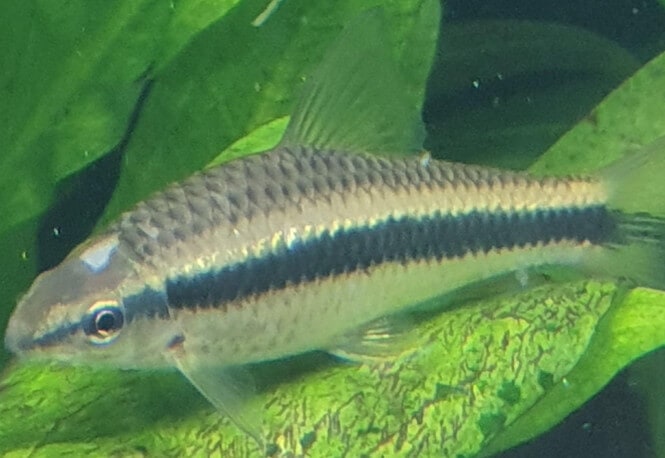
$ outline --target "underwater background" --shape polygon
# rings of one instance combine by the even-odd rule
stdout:
[[[249,24],[270,3],[264,0],[180,2],[72,2],[60,7],[48,3],[5,0],[0,25],[0,165],[0,260],[0,333],[17,299],[38,272],[53,266],[94,230],[148,193],[205,166],[222,153],[227,158],[252,145],[269,145],[283,126],[300,83],[345,22],[364,9],[385,2],[403,65],[426,65],[398,45],[423,2],[342,1],[333,5],[312,5],[306,0],[284,0],[260,28]],[[576,138],[622,138],[607,153],[636,149],[665,130],[665,83],[665,63],[653,68],[644,84],[640,79],[604,110],[593,109],[648,62],[665,52],[665,2],[616,0],[608,1],[456,1],[443,2],[443,17],[434,67],[429,77],[423,114],[428,131],[426,146],[437,158],[523,169],[548,152],[535,166],[535,171],[582,172],[599,168],[598,156],[573,153],[591,146]],[[0,454],[11,456],[55,456],[66,453],[135,456],[204,452],[187,446],[206,436],[192,426],[205,417],[208,430],[215,427],[214,413],[178,375],[97,373],[81,369],[18,367],[4,350],[0,354]],[[534,439],[523,424],[502,436],[519,413],[480,415],[481,441],[466,449],[507,457],[552,456],[665,457],[665,390],[661,387],[665,369],[663,316],[642,318],[650,323],[657,342],[633,351],[625,363],[642,356],[610,381],[578,409],[572,401],[566,419]],[[316,359],[295,362],[298,378],[285,377],[294,391],[317,386],[307,371],[334,364]],[[353,456],[352,450],[318,448],[315,436],[294,433],[297,453],[309,450],[309,456]],[[573,289],[581,294],[604,296],[606,285]],[[418,456],[417,448],[393,445],[394,456]],[[555,146],[565,133],[582,124],[594,132],[581,131]],[[436,397],[447,397],[456,388],[436,383]],[[119,398],[133,407],[109,416]],[[644,111],[640,98],[652,99],[654,111]],[[584,359],[584,340],[570,365]],[[529,442],[501,453],[502,445],[525,441]],[[501,399],[520,398],[504,386]],[[608,304],[597,309],[599,322]],[[590,364],[583,377],[597,370]],[[568,383],[564,375],[551,382]],[[540,380],[545,393],[551,385]],[[169,422],[181,425],[171,432]],[[376,456],[392,456],[381,449]],[[589,336],[597,322],[588,325]]]

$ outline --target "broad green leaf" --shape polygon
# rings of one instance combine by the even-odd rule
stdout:
[[[120,182],[104,219],[112,218],[133,203],[170,182],[183,178],[207,165],[222,151],[260,126],[290,114],[294,99],[303,82],[321,60],[323,54],[347,21],[362,11],[378,6],[383,8],[394,45],[390,46],[402,68],[409,93],[422,97],[424,82],[431,65],[431,52],[439,19],[438,13],[421,18],[419,13],[426,1],[361,1],[313,2],[305,0],[287,0],[258,28],[252,25],[259,5],[266,6],[264,0],[247,0],[201,34],[174,60],[155,75],[155,83],[125,155]],[[425,21],[427,33],[412,33],[415,21]]]
[[[150,0],[108,2],[103,0],[58,2],[9,0],[3,3],[0,19],[0,96],[0,151],[0,214],[11,215],[0,220],[0,232],[37,214],[48,206],[58,181],[109,151],[119,143],[128,127],[129,118],[147,80],[200,31],[226,13],[236,2],[232,0],[211,0],[195,2],[169,2]]]
[[[563,378],[553,383],[542,398],[502,434],[495,437],[483,454],[488,456],[495,452],[505,449],[543,433],[563,419],[604,387],[615,374],[641,356],[665,346],[665,296],[663,292],[644,289],[635,289],[623,300],[616,304],[597,323],[593,338],[578,364]]]
[[[608,39],[575,27],[524,21],[482,21],[461,24],[444,23],[439,36],[440,48],[429,82],[425,110],[430,133],[426,146],[437,156],[448,160],[483,161],[494,166],[521,168],[531,161],[530,157],[547,147],[615,87],[639,68],[637,59]],[[260,151],[275,145],[284,131],[278,128],[270,131],[268,123],[247,135],[214,160],[215,165],[242,155],[243,145],[247,144],[245,151]],[[526,92],[515,91],[515,85],[527,77],[535,81]],[[542,76],[549,75],[564,80],[555,84]],[[490,90],[501,94],[492,102]],[[576,103],[561,103],[572,99]]]
[[[259,152],[266,151],[275,146],[282,136],[290,119],[288,117],[278,118],[263,125],[258,127],[248,135],[241,138],[223,151],[207,166],[210,167],[221,164],[225,162],[245,156],[250,152]]]
[[[665,99],[662,95],[665,90],[665,52],[653,59],[607,97],[578,124],[560,139],[534,165],[531,170],[538,173],[552,173],[556,174],[592,172],[628,153],[646,145],[665,134]]]
[[[36,273],[38,217],[53,201],[59,182],[121,144],[131,126],[130,119],[153,74],[168,62],[199,32],[227,12],[238,0],[211,0],[180,2],[167,2],[159,0],[78,0],[62,2],[8,0],[3,2],[0,17],[0,197],[0,255],[3,265],[0,275],[0,325],[3,331],[9,312]]]
[[[445,23],[441,31],[438,59],[429,82],[424,118],[433,134],[425,145],[437,156],[450,160],[520,169],[531,163],[610,92],[640,67],[639,61],[616,43],[593,32],[569,25],[521,20],[483,20]]]
[[[652,324],[654,307],[665,306],[662,296],[654,295],[656,302],[634,302],[631,297],[596,326],[610,306],[615,289],[609,284],[580,282],[561,287],[545,286],[519,295],[488,300],[457,309],[423,322],[414,333],[415,351],[406,352],[392,361],[374,365],[349,365],[312,355],[304,366],[300,360],[283,363],[257,373],[265,388],[260,396],[266,407],[266,416],[277,457],[306,453],[311,457],[380,455],[389,456],[472,456],[534,404],[564,382],[589,346],[613,344],[619,365],[624,363],[625,338],[639,334],[645,351],[663,337],[641,333]],[[11,370],[0,388],[0,430],[7,433],[0,452],[18,455],[29,451],[35,456],[51,456],[64,450],[78,454],[86,452],[96,456],[147,453],[153,456],[201,455],[208,451],[223,456],[243,456],[256,450],[253,442],[218,414],[182,379],[168,374],[144,374],[50,367],[43,369],[26,364]]]

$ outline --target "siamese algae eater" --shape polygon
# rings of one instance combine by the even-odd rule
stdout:
[[[420,114],[400,85],[399,72],[379,37],[379,21],[364,15],[362,23],[349,26],[305,85],[282,140],[274,149],[203,170],[136,205],[106,229],[72,252],[59,266],[38,276],[12,315],[4,338],[7,348],[19,355],[88,364],[99,363],[132,369],[177,368],[216,406],[259,441],[262,435],[238,400],[243,387],[235,375],[245,365],[320,350],[353,358],[377,352],[376,335],[391,336],[390,317],[474,283],[535,268],[563,264],[592,274],[631,278],[636,283],[663,288],[665,281],[663,262],[665,156],[662,141],[587,177],[554,178],[435,160],[423,153]]]

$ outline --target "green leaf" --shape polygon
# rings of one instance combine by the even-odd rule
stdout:
[[[9,1],[3,3],[3,13],[0,18],[0,99],[2,103],[0,114],[0,195],[0,214],[12,216],[0,220],[0,232],[39,213],[49,205],[57,182],[113,149],[124,136],[133,108],[136,104],[146,80],[168,62],[196,34],[227,12],[237,2],[230,0],[180,3],[151,0],[43,2]]]
[[[615,290],[612,285],[583,281],[560,288],[549,285],[512,297],[487,300],[454,310],[423,322],[414,332],[415,351],[405,353],[392,361],[374,365],[340,364],[313,354],[303,365],[303,358],[274,365],[256,373],[264,388],[260,397],[266,409],[266,425],[272,432],[275,447],[285,456],[291,453],[317,457],[347,455],[411,456],[417,451],[423,456],[442,455],[447,456],[471,456],[569,375],[595,335],[597,323],[609,308]],[[182,379],[166,374],[145,374],[25,365],[10,371],[0,387],[0,428],[7,436],[0,444],[0,453],[32,452],[34,456],[49,456],[62,450],[65,443],[69,452],[122,455],[142,451],[154,456],[198,455],[213,449],[221,456],[242,456],[256,450],[253,441],[217,413]],[[634,313],[624,327],[631,328],[652,318]]]
[[[662,121],[665,117],[665,104],[660,96],[665,90],[665,52],[653,59],[608,96],[579,123],[555,143],[530,170],[540,174],[576,174],[595,171],[619,158],[629,152],[637,150],[665,134],[665,125]]]
[[[611,40],[588,30],[564,24],[519,20],[479,20],[447,23],[441,28],[440,50],[428,87],[425,115],[430,130],[438,133],[429,138],[426,146],[436,155],[449,160],[513,168],[525,168],[582,118],[610,92],[640,67],[640,61]]]
[[[598,392],[622,369],[638,358],[665,345],[665,296],[663,292],[644,289],[635,289],[623,300],[613,306],[606,315],[599,320],[592,339],[578,364],[563,378],[557,381],[552,380],[546,394],[527,412],[519,418],[502,434],[494,438],[483,452],[483,456],[488,456],[534,437],[548,430]]]
[[[403,70],[409,94],[422,96],[424,83],[429,71],[439,16],[433,13],[421,18],[422,1],[363,1],[313,2],[305,0],[286,0],[261,27],[253,27],[252,22],[266,2],[262,0],[247,0],[201,34],[170,63],[155,75],[155,83],[124,157],[121,179],[105,216],[106,221],[136,202],[169,183],[183,178],[210,163],[219,153],[257,128],[289,114],[303,82],[321,60],[324,52],[348,21],[362,11],[378,6],[383,8],[393,43],[397,44],[393,50]],[[423,23],[426,33],[413,33],[415,22]]]
[[[265,151],[275,146],[281,138],[285,130],[290,118],[286,116],[269,122],[264,125],[258,127],[246,136],[241,138],[223,151],[207,166],[210,167],[224,163],[234,159],[237,159],[248,155],[248,152],[258,152]]]
[[[159,0],[77,0],[62,2],[8,0],[3,3],[0,18],[0,183],[0,257],[3,263],[0,284],[3,294],[0,304],[0,327],[4,330],[7,318],[17,299],[36,273],[38,217],[54,200],[58,183],[121,144],[130,126],[130,118],[146,86],[147,79],[173,58],[195,35],[229,11],[238,0],[213,0],[182,2],[167,2]]]

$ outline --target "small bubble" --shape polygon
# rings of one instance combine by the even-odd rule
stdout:
[[[473,87],[475,88],[479,88],[480,84],[480,81],[478,80],[474,80],[472,83]]]
[[[61,234],[60,229],[57,227],[53,227],[52,231],[54,236],[57,237],[59,237]]]

